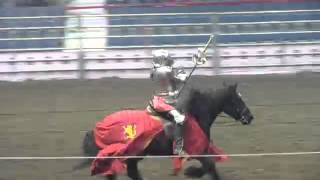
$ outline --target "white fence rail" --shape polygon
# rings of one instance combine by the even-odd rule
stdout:
[[[204,45],[200,44],[158,45],[149,44],[136,46],[120,46],[86,47],[86,40],[116,38],[141,37],[179,37],[207,36],[213,33],[216,37],[223,36],[289,34],[297,34],[302,33],[307,34],[320,33],[320,20],[300,20],[257,22],[219,22],[219,16],[225,15],[283,14],[292,13],[320,13],[320,10],[293,10],[291,11],[269,11],[253,12],[193,13],[139,14],[96,15],[64,16],[18,17],[0,17],[0,21],[4,20],[11,21],[25,19],[32,19],[77,18],[78,25],[51,27],[1,27],[0,32],[24,30],[67,30],[72,29],[78,32],[78,36],[68,37],[18,37],[0,38],[0,43],[41,40],[56,39],[78,41],[79,46],[75,47],[0,49],[0,81],[22,81],[30,79],[38,80],[51,79],[76,79],[80,78],[93,79],[107,77],[136,78],[148,78],[152,49],[159,48],[169,49],[177,61],[176,65],[191,68],[192,64],[191,59],[192,53],[196,52],[196,48]],[[268,42],[244,44],[240,43],[226,44],[213,44],[209,52],[209,62],[197,70],[195,74],[204,75],[252,74],[289,73],[304,71],[320,71],[320,40],[300,42]],[[86,18],[103,17],[107,18],[128,16],[136,17],[159,16],[198,16],[201,15],[212,16],[212,22],[208,23],[149,24],[86,26],[81,22]],[[101,28],[108,30],[112,28],[144,28],[167,27],[199,27],[197,26],[210,27],[212,31],[208,33],[186,33],[148,34],[109,35],[87,36],[83,34],[85,30]],[[297,26],[297,29],[277,30],[263,30],[265,26],[284,25]],[[237,31],[229,32],[221,32],[221,28],[226,26]],[[249,31],[239,31],[240,26],[247,30],[249,25]]]
[[[86,52],[81,58],[77,52],[56,52],[44,53],[40,52],[32,53],[16,53],[0,54],[0,80],[5,81],[22,81],[30,79],[38,80],[51,79],[77,79],[80,77],[88,79],[96,79],[106,77],[137,78],[147,78],[149,72],[151,57],[151,49],[147,50],[111,50],[95,52]],[[218,75],[241,74],[260,74],[283,73],[293,73],[303,71],[320,71],[320,44],[308,45],[296,45],[286,46],[284,51],[282,45],[263,46],[220,47],[215,50],[219,52],[220,56],[219,60],[209,57],[210,61],[205,65],[200,67],[195,73],[199,75]],[[196,48],[182,48],[180,49],[172,49],[171,51],[177,61],[176,65],[190,68],[192,64],[190,57],[190,53],[195,52]],[[79,59],[83,60],[83,70],[79,71],[80,66]]]

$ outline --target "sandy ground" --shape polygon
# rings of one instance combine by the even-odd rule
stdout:
[[[85,131],[93,127],[95,122],[110,112],[126,107],[143,108],[152,92],[152,84],[147,80],[136,80],[105,79],[101,80],[75,81],[51,81],[16,83],[0,82],[0,156],[79,156],[81,141]],[[300,74],[288,76],[230,77],[194,77],[191,84],[196,87],[211,88],[220,87],[223,79],[241,82],[240,90],[255,116],[253,124],[249,126],[244,126],[229,119],[220,118],[212,129],[215,142],[228,153],[252,153],[275,152],[320,151],[320,95],[320,75],[314,74]],[[262,157],[235,157],[225,163],[217,165],[222,176],[226,180],[320,180],[320,155],[307,155],[305,156]],[[79,160],[0,160],[0,180],[68,180],[101,179],[101,177],[89,177],[89,168],[76,172],[70,172],[73,165],[77,164]],[[170,176],[171,170],[171,161],[167,159],[145,160],[140,166],[146,178],[156,180],[169,179],[186,179],[183,175],[176,177]]]

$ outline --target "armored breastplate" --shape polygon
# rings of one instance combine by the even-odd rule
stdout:
[[[156,95],[164,98],[167,104],[174,106],[175,106],[177,100],[176,99],[174,96],[170,96],[169,93],[169,91],[160,91],[156,93]]]

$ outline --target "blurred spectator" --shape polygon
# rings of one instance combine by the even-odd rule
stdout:
[[[164,0],[107,0],[107,3],[110,4],[129,4],[144,3],[161,3],[166,1]]]
[[[225,0],[107,0],[105,1],[109,4],[128,4],[145,3],[163,3],[168,2],[172,3],[195,2],[220,2]],[[237,1],[235,0],[228,0],[231,1]]]
[[[42,6],[59,5],[65,5],[74,0],[6,0],[9,1],[17,6]],[[5,0],[0,0],[1,1],[7,1]]]
[[[47,6],[49,5],[48,0],[16,0],[16,6]]]

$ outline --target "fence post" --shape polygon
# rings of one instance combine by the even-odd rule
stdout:
[[[78,62],[79,61],[78,67],[79,75],[79,79],[81,80],[85,79],[85,64],[83,48],[82,33],[82,19],[81,15],[78,15],[78,23],[79,45],[78,58],[79,58]]]
[[[212,18],[211,23],[212,21],[212,34],[214,35],[214,39],[212,44],[213,52],[212,61],[213,69],[213,75],[219,75],[220,73],[220,66],[221,58],[220,60],[219,50],[217,44],[217,39],[219,35],[219,19],[219,15],[213,15]]]

